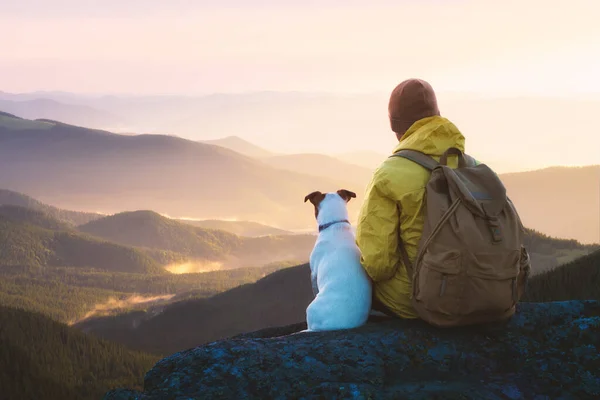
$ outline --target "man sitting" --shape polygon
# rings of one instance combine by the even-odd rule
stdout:
[[[403,263],[399,245],[399,231],[410,261],[414,264],[418,244],[423,231],[425,189],[430,177],[430,171],[407,159],[399,157],[390,157],[376,170],[367,190],[358,221],[356,239],[362,254],[361,263],[373,282],[373,309],[388,314],[411,319],[418,317],[411,303],[412,282]],[[440,115],[435,93],[429,83],[419,79],[409,79],[399,84],[391,93],[388,109],[391,128],[399,142],[393,153],[405,149],[416,150],[439,160],[446,150],[453,147],[465,152],[465,138],[454,124]],[[456,157],[448,158],[448,166],[457,167]]]

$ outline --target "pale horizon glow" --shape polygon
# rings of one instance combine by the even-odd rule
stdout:
[[[168,2],[131,0],[127,2],[108,0],[97,6],[92,1],[61,0],[50,2],[39,0],[22,0],[0,6],[0,35],[5,38],[0,56],[0,90],[8,92],[59,91],[82,93],[195,94],[270,90],[281,91],[321,91],[341,93],[388,91],[399,81],[412,75],[427,79],[440,91],[462,91],[498,95],[569,95],[600,94],[600,27],[597,23],[600,3],[592,0],[544,1],[439,0],[419,1],[322,1],[320,6],[298,1],[174,1]]]
[[[387,117],[387,96],[397,83],[412,76],[428,80],[437,92],[442,114],[455,122],[468,139],[468,150],[505,172],[537,169],[557,165],[597,165],[600,138],[592,127],[594,111],[600,106],[600,2],[593,0],[512,0],[328,0],[302,2],[298,0],[138,0],[97,2],[93,0],[22,0],[7,3],[0,0],[0,35],[5,38],[0,56],[0,91],[12,93],[51,91],[92,95],[158,95],[191,96],[219,93],[279,92],[330,93],[336,96],[366,95],[371,99],[355,106],[349,119],[341,107],[329,109],[323,97],[310,106],[291,101],[274,113],[279,105],[275,99],[260,109],[247,105],[197,117],[198,110],[177,114],[177,106],[165,105],[170,121],[151,118],[154,111],[139,111],[134,123],[118,122],[95,127],[129,133],[164,133],[197,141],[235,135],[274,152],[335,154],[363,149],[389,155],[397,140],[390,132]],[[110,111],[127,121],[129,109],[115,108]],[[515,102],[494,103],[491,98],[512,98]],[[479,96],[487,102],[479,108]],[[517,101],[526,96],[532,101]]]

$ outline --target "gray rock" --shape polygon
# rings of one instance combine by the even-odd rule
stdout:
[[[105,400],[204,399],[242,399],[246,398],[275,399],[306,398],[401,399],[600,399],[600,301],[570,301],[549,303],[521,303],[516,314],[506,325],[447,329],[437,329],[422,322],[393,319],[373,320],[358,329],[317,333],[293,333],[305,328],[305,324],[267,330],[212,343],[172,355],[160,361],[146,375],[143,393],[122,389],[114,390],[106,394]]]

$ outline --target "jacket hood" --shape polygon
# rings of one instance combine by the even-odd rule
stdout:
[[[404,134],[394,150],[394,153],[401,150],[415,150],[433,156],[441,156],[449,147],[455,147],[464,152],[465,150],[465,138],[456,126],[446,118],[439,116],[434,116],[421,119],[414,123]]]

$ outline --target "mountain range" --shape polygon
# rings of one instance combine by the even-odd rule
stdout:
[[[92,221],[78,227],[79,231],[119,244],[143,248],[164,250],[175,253],[192,262],[217,261],[222,268],[232,268],[263,265],[278,262],[294,260],[300,262],[307,260],[316,239],[315,234],[292,234],[243,237],[220,230],[196,226],[164,217],[152,211],[136,211],[120,213]]]
[[[260,161],[239,154],[225,148],[163,135],[148,135],[126,136],[48,121],[28,121],[4,115],[0,117],[0,187],[24,193],[63,208],[110,214],[130,210],[149,209],[180,218],[191,217],[199,219],[244,219],[292,229],[311,227],[315,224],[314,215],[303,202],[304,196],[314,190],[333,191],[344,188],[358,192],[362,190],[358,184],[346,181],[334,181],[324,178],[273,168]]]
[[[224,231],[198,227],[164,217],[150,211],[139,211],[108,216],[94,215],[95,220],[77,226],[68,218],[61,220],[55,216],[78,216],[79,214],[51,206],[21,194],[3,189],[0,204],[0,303],[42,312],[64,322],[79,320],[91,312],[101,314],[118,310],[163,303],[171,299],[206,297],[240,284],[253,281],[275,270],[306,261],[315,240],[315,235],[252,235],[243,237]],[[31,207],[10,204],[23,204],[25,199]]]
[[[235,221],[213,220],[200,220],[180,219],[179,221],[189,225],[196,226],[208,229],[215,229],[233,233],[239,236],[243,236],[254,237],[272,235],[283,235],[292,234],[292,232],[251,221]]]
[[[201,227],[168,218],[151,211],[125,212],[107,216],[94,215],[92,220],[80,225],[74,225],[68,217],[79,214],[47,205],[30,197],[3,189],[0,193],[0,234],[3,238],[0,245],[0,265],[57,266],[89,267],[124,272],[160,273],[170,266],[186,265],[189,272],[204,271],[204,265],[214,264],[213,269],[227,269],[293,261],[300,262],[306,261],[317,237],[310,234],[293,234],[286,232],[282,235],[256,235],[240,236],[223,230]],[[258,226],[265,231],[275,232],[279,230],[265,226]],[[24,203],[24,198],[31,207],[16,205]],[[218,226],[218,221],[207,222]],[[65,216],[62,220],[56,217]]]
[[[56,100],[44,98],[36,98],[25,100],[15,100],[17,101],[3,100],[0,95],[0,110],[13,114],[26,119],[46,119],[63,121],[71,124],[92,127],[99,127],[117,129],[125,124],[124,118],[110,112],[96,109],[90,106],[84,105],[63,103]]]
[[[313,153],[277,153],[256,145],[238,136],[229,136],[224,138],[203,141],[203,143],[212,144],[231,149],[236,152],[253,158],[260,159],[274,166],[296,171],[301,169],[297,168],[299,163],[301,167],[309,166],[312,162],[312,170],[320,173],[330,173],[329,169],[332,167],[336,172],[333,177],[338,178],[337,170],[349,165],[363,167],[360,169],[354,168],[353,172],[357,172],[359,176],[363,181],[368,180],[373,170],[378,167],[387,156],[386,154],[368,150],[351,152],[329,155]],[[369,177],[365,178],[364,174],[369,174]]]
[[[389,153],[395,145],[395,138],[389,127],[387,116],[389,92],[352,94],[286,92],[265,92],[218,94],[198,96],[140,96],[128,95],[110,96],[47,92],[17,94],[0,93],[0,99],[13,102],[40,100],[51,100],[64,104],[90,107],[98,111],[113,114],[126,121],[127,126],[115,130],[112,120],[100,125],[82,124],[89,127],[124,132],[172,134],[194,140],[215,140],[236,135],[276,153],[321,153],[336,155],[358,151]],[[581,96],[577,99],[545,96],[505,97],[487,97],[475,94],[439,92],[438,99],[441,113],[455,123],[467,138],[467,152],[484,161],[500,173],[539,169],[552,165],[584,165],[597,164],[597,151],[600,144],[592,135],[585,147],[566,142],[566,136],[595,125],[594,115],[600,104],[598,96]],[[16,114],[23,118],[48,118],[74,124],[78,122],[40,114]],[[565,152],[565,145],[571,145],[578,150]]]
[[[349,204],[350,220],[356,223],[356,215],[372,170],[356,165],[352,165],[330,156],[310,154],[279,155],[256,159],[219,146],[163,135],[121,135],[44,120],[25,120],[6,114],[0,115],[0,187],[19,191],[64,208],[94,213],[112,214],[124,211],[146,209],[183,219],[247,220],[285,230],[299,230],[314,229],[314,216],[302,201],[305,195],[313,190],[332,191],[342,188],[354,191],[360,196]],[[600,243],[600,220],[598,182],[600,178],[600,165],[584,167],[556,167],[535,171],[500,175],[527,226],[553,236],[575,238],[585,243]]]
[[[65,227],[55,220],[38,212],[26,211],[13,206],[2,206],[0,217],[0,266],[16,266],[23,265],[40,267],[45,266],[85,267],[98,268],[108,271],[144,273],[159,273],[163,271],[158,261],[142,251],[78,233]]]
[[[52,218],[71,225],[79,225],[102,217],[104,215],[93,213],[89,213],[65,210],[49,205],[43,203],[31,197],[24,194],[0,188],[0,205],[5,205],[20,206],[25,208],[39,211]]]

